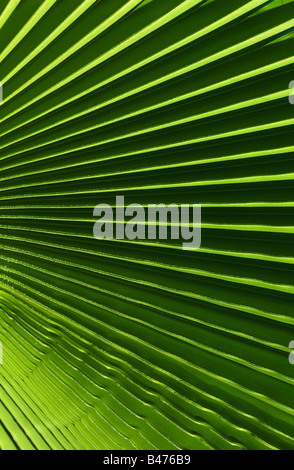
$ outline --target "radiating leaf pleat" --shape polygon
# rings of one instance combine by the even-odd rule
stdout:
[[[264,0],[111,0],[58,1],[54,0],[1,1],[0,9],[0,77],[5,97],[0,109],[0,340],[3,345],[3,363],[0,367],[0,449],[163,449],[263,449],[294,449],[293,367],[288,360],[290,341],[294,339],[293,158],[294,107],[289,104],[289,83],[293,80],[294,12],[293,0],[268,2]],[[176,240],[96,240],[93,236],[93,208],[101,202],[115,206],[116,195],[124,195],[126,204],[202,204],[202,245],[196,252],[185,252]]]

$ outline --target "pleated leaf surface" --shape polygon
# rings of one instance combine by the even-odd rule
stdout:
[[[155,449],[168,450],[191,449],[254,450],[294,449],[294,366],[289,363],[289,344],[294,338],[294,161],[294,108],[289,102],[289,83],[294,80],[294,1],[244,0],[0,0],[0,79],[3,89],[3,102],[0,107],[0,340],[3,345],[3,363],[0,367],[0,449]],[[202,204],[202,244],[198,251],[185,251],[177,240],[96,240],[93,235],[93,208],[103,202],[114,207],[117,195],[124,195],[126,204]]]

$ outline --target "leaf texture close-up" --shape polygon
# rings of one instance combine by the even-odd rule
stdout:
[[[0,368],[0,450],[294,450],[294,368],[290,346],[294,339],[294,100],[294,0],[0,0],[0,79],[3,98],[0,107],[0,338],[2,357]],[[165,204],[202,205],[201,247],[187,252],[175,239],[98,239],[93,236],[93,210],[99,203],[115,207],[117,196],[124,196],[126,204]]]

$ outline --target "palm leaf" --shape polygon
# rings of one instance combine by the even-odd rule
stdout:
[[[289,342],[294,339],[293,296],[294,292],[293,209],[293,108],[289,103],[289,84],[293,78],[294,12],[293,1],[237,0],[168,0],[90,0],[65,2],[54,0],[2,0],[0,8],[0,74],[4,99],[0,109],[0,236],[0,339],[3,344],[3,363],[0,367],[0,449],[294,449],[293,366],[288,362]],[[176,203],[203,204],[202,245],[197,252],[186,252],[174,241],[96,240],[93,236],[93,208],[101,202],[114,205],[116,194],[125,195],[127,204]]]

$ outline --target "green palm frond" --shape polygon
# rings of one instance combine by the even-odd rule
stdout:
[[[0,76],[4,98],[0,111],[0,340],[3,345],[3,363],[0,367],[0,449],[294,449],[294,368],[289,362],[289,343],[294,339],[293,156],[294,107],[289,104],[289,83],[294,80],[294,1],[236,0],[70,0],[2,0],[0,6]],[[93,236],[93,208],[102,202],[114,206],[116,195],[124,195],[128,204],[202,204],[202,246],[196,252],[186,252],[174,240],[96,240]]]

